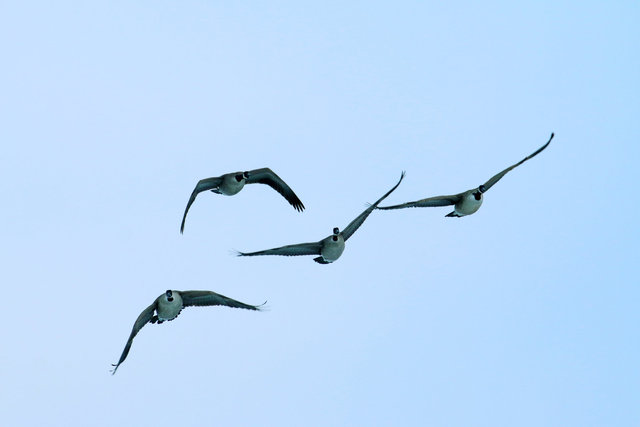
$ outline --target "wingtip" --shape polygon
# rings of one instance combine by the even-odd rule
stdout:
[[[254,306],[253,307],[255,311],[268,311],[269,309],[269,307],[267,305],[266,307],[267,301],[266,301],[262,303],[262,304]]]
[[[400,178],[398,182],[393,188],[391,191],[391,192],[395,190],[400,184],[403,180],[407,172],[403,171],[402,170]]]

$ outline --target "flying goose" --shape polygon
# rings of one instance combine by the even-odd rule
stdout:
[[[483,200],[483,194],[487,191],[503,177],[507,173],[521,164],[537,155],[546,148],[554,137],[554,133],[552,133],[548,141],[541,147],[533,153],[515,164],[507,168],[495,175],[486,182],[477,188],[453,195],[431,197],[398,205],[378,207],[381,210],[399,209],[411,207],[438,207],[442,206],[455,205],[454,211],[446,215],[446,217],[461,217],[475,213],[481,207]]]
[[[251,184],[256,183],[267,184],[283,196],[297,211],[302,212],[304,209],[304,205],[289,186],[274,172],[268,168],[262,168],[249,171],[228,173],[218,177],[214,177],[203,179],[198,182],[191,195],[185,210],[181,225],[180,232],[183,233],[187,212],[199,193],[204,191],[209,190],[215,193],[229,196],[234,195],[241,191],[245,184]]]
[[[402,172],[400,179],[396,185],[373,204],[371,205],[357,217],[341,232],[338,227],[333,228],[333,234],[319,241],[315,242],[296,244],[271,249],[248,253],[238,252],[237,256],[277,255],[288,256],[311,255],[321,255],[313,259],[318,263],[323,264],[328,264],[338,259],[344,250],[345,243],[357,230],[376,207],[383,200],[395,190],[404,178],[406,172]]]
[[[248,305],[211,291],[201,290],[182,291],[168,290],[160,296],[140,314],[135,322],[128,340],[117,364],[113,364],[112,374],[114,374],[118,368],[125,360],[130,350],[134,338],[146,323],[156,323],[160,324],[166,321],[170,321],[176,318],[184,307],[193,306],[211,306],[220,305],[237,308],[242,308],[252,310],[260,310],[260,306]]]

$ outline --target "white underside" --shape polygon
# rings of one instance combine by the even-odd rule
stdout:
[[[474,193],[470,193],[461,201],[455,205],[455,210],[454,208],[455,213],[460,216],[464,216],[472,214],[476,212],[481,206],[483,201],[483,197],[480,198],[480,200],[476,200],[473,194]]]
[[[332,262],[336,260],[340,257],[343,252],[345,247],[345,243],[342,235],[339,235],[337,241],[333,241],[332,236],[324,239],[323,246],[321,250],[321,254],[324,260],[328,262]]]
[[[162,321],[166,321],[175,319],[180,313],[183,307],[183,301],[179,293],[173,290],[173,301],[169,302],[167,299],[166,295],[162,295],[159,300],[157,306],[157,311],[158,319]]]
[[[237,194],[243,188],[245,184],[245,180],[243,178],[239,183],[235,178],[235,174],[229,176],[225,176],[222,183],[219,187],[218,190],[221,194],[229,196]]]

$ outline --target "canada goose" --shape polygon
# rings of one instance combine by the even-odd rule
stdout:
[[[455,195],[440,196],[432,197],[397,205],[378,207],[377,209],[384,210],[399,209],[411,207],[437,207],[442,206],[455,205],[454,211],[446,215],[446,217],[461,217],[475,213],[481,207],[483,200],[483,194],[487,191],[503,177],[507,173],[521,164],[537,155],[546,148],[554,137],[554,133],[552,133],[548,141],[541,147],[533,153],[515,164],[507,168],[495,175],[476,189],[472,189]]]
[[[260,306],[248,305],[211,291],[201,290],[182,291],[168,290],[160,296],[138,316],[121,356],[117,364],[113,364],[112,374],[114,374],[120,365],[126,358],[129,352],[134,338],[146,323],[156,323],[160,324],[166,321],[170,321],[176,318],[184,307],[193,306],[211,306],[220,305],[237,308],[242,308],[252,310],[260,310]]]
[[[333,234],[319,241],[315,242],[296,244],[260,251],[247,253],[241,252],[237,252],[238,256],[277,255],[289,256],[310,255],[321,255],[313,259],[318,263],[323,264],[330,263],[338,259],[344,250],[345,243],[357,230],[376,207],[383,200],[397,188],[405,176],[405,172],[402,172],[400,179],[396,185],[357,217],[341,232],[337,226],[333,230]]]
[[[229,196],[237,194],[247,184],[260,183],[267,184],[283,196],[297,211],[302,212],[304,209],[304,205],[289,186],[275,173],[268,167],[249,171],[229,173],[218,177],[214,177],[203,179],[198,182],[191,195],[185,210],[181,225],[180,232],[183,233],[186,217],[189,209],[199,193],[204,191],[209,190],[215,193]]]

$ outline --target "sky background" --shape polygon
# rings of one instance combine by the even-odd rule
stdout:
[[[634,1],[604,2],[284,2],[139,1],[25,2],[0,3],[0,192],[2,199],[0,241],[4,322],[0,360],[0,409],[4,425],[357,426],[640,426],[640,375],[637,192],[640,151],[640,5]],[[336,226],[342,228],[393,185],[405,169],[407,178],[385,202],[398,203],[470,189],[544,145],[552,131],[557,136],[544,152],[508,174],[486,194],[482,208],[469,218],[444,218],[450,207],[374,212],[348,243],[340,260],[323,267],[308,257],[233,257],[231,250],[251,251],[322,239]],[[218,307],[184,309],[177,321],[143,327],[115,377],[108,370],[119,358],[137,315],[165,290],[208,289],[253,305],[268,301],[265,313]],[[299,214],[269,187],[253,184],[234,197],[202,193],[190,209],[184,235],[179,235],[180,217],[198,179],[262,167],[271,167],[292,187],[308,209]]]

